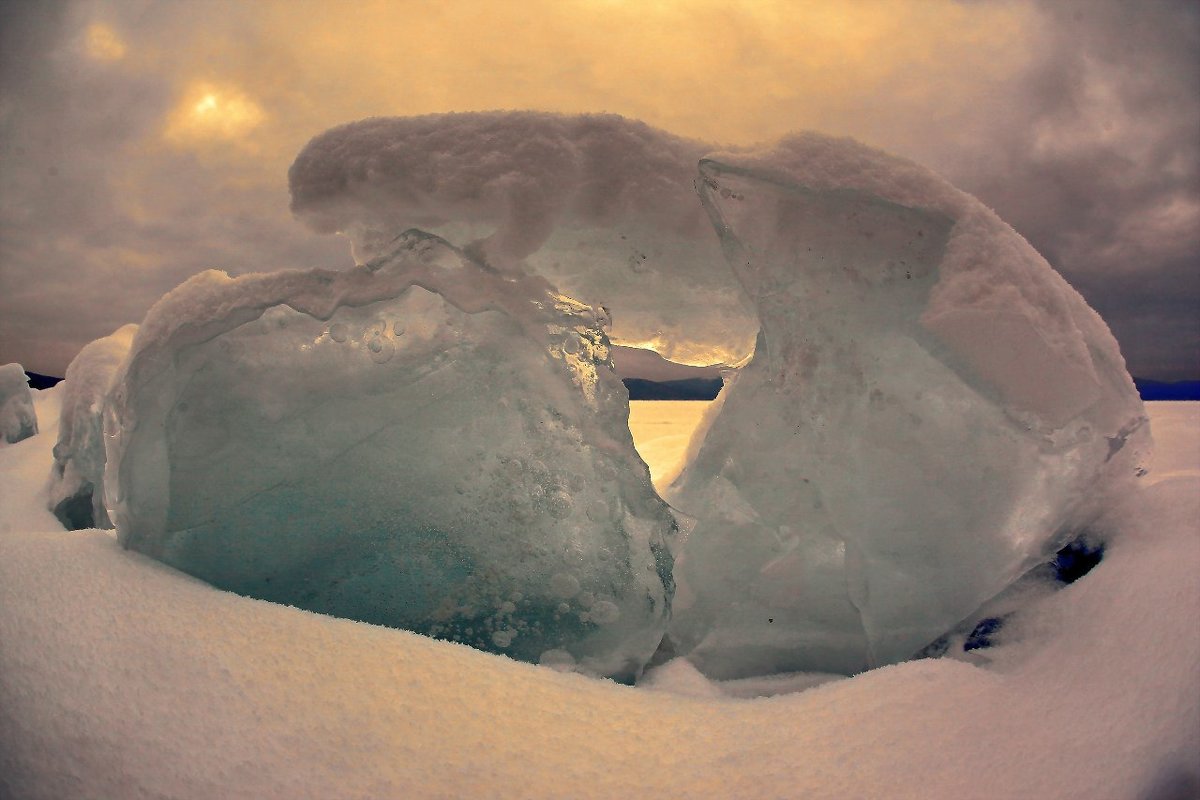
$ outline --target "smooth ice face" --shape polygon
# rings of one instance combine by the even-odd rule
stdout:
[[[125,376],[114,392],[112,430],[118,431],[105,478],[122,543],[236,593],[457,641],[531,662],[548,661],[603,675],[632,678],[652,655],[664,631],[673,587],[666,539],[674,529],[674,518],[655,494],[628,431],[626,392],[611,367],[602,314],[547,289],[543,281],[503,279],[432,236],[412,231],[393,244],[393,253],[345,273],[318,271],[229,277],[212,272],[197,276],[159,302],[139,331]]]
[[[68,530],[113,527],[104,504],[104,472],[106,457],[103,423],[110,389],[120,366],[128,353],[138,326],[127,324],[112,334],[87,344],[68,366],[61,390],[62,398],[58,440],[53,451],[54,461],[47,490],[48,508]]]
[[[34,408],[28,382],[28,377],[20,364],[12,363],[0,366],[0,446],[19,442],[36,434],[38,430],[36,412]]]
[[[1059,317],[1039,331],[1038,304],[1014,295],[1005,308],[967,310],[936,303],[935,293],[963,277],[947,264],[951,238],[970,224],[980,256],[1004,260],[1016,236],[982,210],[962,203],[957,221],[941,210],[904,206],[857,189],[807,187],[776,171],[705,160],[701,195],[718,229],[728,261],[757,307],[762,325],[753,358],[721,394],[722,405],[694,459],[667,495],[673,504],[697,519],[675,565],[681,591],[669,632],[674,645],[709,675],[722,678],[795,670],[853,672],[908,658],[1085,528],[1112,484],[1130,479],[1146,447],[1143,412],[1106,329],[1094,324],[1066,330],[1085,345],[1083,362],[1072,362],[1069,336],[1057,354],[1047,340],[1063,329]],[[1042,264],[1008,258],[1003,268],[1030,272],[1023,285],[1043,306],[1061,304],[1087,323],[1086,306]],[[970,332],[944,322],[957,314],[971,323]],[[1026,375],[1002,362],[1025,358]],[[975,353],[971,346],[990,336],[991,344]]]

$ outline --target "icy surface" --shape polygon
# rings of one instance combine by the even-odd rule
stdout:
[[[675,523],[631,443],[625,390],[612,369],[602,313],[549,291],[541,279],[510,280],[486,269],[435,237],[413,231],[392,243],[393,253],[347,272],[285,272],[230,278],[214,271],[198,275],[162,299],[147,315],[114,391],[106,489],[121,543],[223,588],[324,613],[407,629],[532,661],[565,662],[588,673],[632,679],[655,650],[664,631],[672,589],[666,540]]]
[[[680,361],[738,366],[666,497],[696,523],[677,551],[681,589],[670,631],[672,647],[714,677],[808,670],[849,673],[908,658],[1088,527],[1097,502],[1133,478],[1149,448],[1142,407],[1108,327],[1026,242],[980,203],[921,167],[854,142],[812,134],[792,135],[764,149],[721,152],[618,117],[516,112],[367,120],[331,130],[306,145],[289,172],[294,212],[318,230],[345,232],[365,260],[398,228],[428,225],[506,274],[536,273],[585,301],[613,311],[615,342],[650,346]]]
[[[430,230],[474,251],[499,270],[531,270],[550,279],[561,291],[588,304],[618,309],[611,332],[613,343],[650,347],[678,362],[701,365],[738,362],[751,351],[757,326],[754,313],[722,258],[717,238],[695,194],[696,163],[712,147],[613,115],[564,116],[533,111],[371,119],[335,128],[313,139],[297,157],[289,173],[293,211],[317,231],[346,233],[360,261],[371,258],[379,243],[410,226]]]
[[[756,305],[762,325],[754,357],[724,389],[720,409],[689,467],[667,492],[669,500],[698,521],[680,552],[681,598],[669,632],[675,646],[708,674],[725,678],[801,670],[849,673],[904,660],[1088,528],[1103,501],[1133,479],[1150,446],[1143,410],[1115,342],[1104,324],[1025,242],[980,204],[912,167],[855,145],[802,137],[782,142],[774,152],[701,162],[702,194],[732,268]]]
[[[61,393],[62,401],[58,441],[54,448],[54,461],[48,486],[48,507],[67,529],[112,528],[104,503],[104,470],[106,458],[103,422],[108,393],[118,369],[130,348],[137,325],[126,325],[110,335],[87,344],[68,366]]]
[[[714,696],[686,663],[646,675],[659,692],[634,689],[518,663],[444,642],[223,593],[126,550],[105,533],[64,534],[46,510],[39,491],[51,458],[57,389],[34,393],[46,431],[0,452],[0,796],[35,799],[68,797],[531,798],[693,797],[698,798],[986,798],[990,800],[1194,797],[1200,784],[1200,639],[1193,630],[1200,608],[1200,544],[1195,525],[1200,495],[1200,404],[1150,403],[1159,459],[1150,489],[1124,500],[1108,519],[1116,532],[1105,560],[1084,579],[1029,606],[992,651],[990,665],[928,659],[879,669],[803,692],[750,701]],[[817,677],[712,683],[724,695],[767,694],[821,680]]]
[[[31,397],[27,375],[20,364],[11,363],[0,366],[0,447],[22,441],[36,434],[38,430],[37,418]]]

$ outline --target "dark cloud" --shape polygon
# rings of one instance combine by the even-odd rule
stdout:
[[[285,178],[236,182],[232,176],[256,173],[258,159],[252,154],[198,154],[163,146],[158,133],[177,98],[170,71],[88,57],[86,50],[88,16],[77,6],[53,5],[44,10],[32,3],[15,3],[4,22],[4,76],[0,83],[5,168],[0,175],[0,362],[21,361],[28,369],[60,375],[82,345],[131,321],[139,321],[154,300],[199,270],[217,267],[231,272],[350,263],[344,242],[308,235],[288,214]],[[164,21],[143,13],[136,15],[142,35],[162,27]]]
[[[36,370],[59,373],[83,344],[141,316],[156,298],[199,269],[249,270],[348,263],[345,243],[308,233],[287,212],[286,167],[308,138],[333,125],[366,116],[522,107],[623,113],[700,140],[750,143],[805,126],[854,136],[927,163],[993,207],[1058,267],[1112,326],[1134,374],[1163,379],[1200,376],[1200,23],[1195,1],[1009,0],[833,3],[798,14],[789,2],[731,7],[726,3],[579,6],[539,1],[490,8],[485,31],[473,1],[390,7],[316,2],[15,1],[0,2],[0,361],[17,360]],[[172,140],[168,129],[197,87],[210,84],[245,91],[245,105],[264,117],[245,137]]]
[[[989,204],[1046,256],[1104,317],[1119,340],[1132,373],[1166,380],[1200,377],[1200,5],[1190,2],[1127,3],[1120,0],[1039,2],[1040,55],[1015,80],[1019,102],[991,110],[989,135],[958,151],[945,173]]]

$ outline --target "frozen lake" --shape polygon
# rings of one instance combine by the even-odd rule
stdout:
[[[654,484],[660,490],[681,470],[691,436],[701,421],[705,412],[715,401],[630,401],[629,423],[636,448],[649,467]]]

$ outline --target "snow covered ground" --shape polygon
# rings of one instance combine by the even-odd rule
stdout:
[[[1105,560],[1082,580],[1034,602],[1002,629],[997,645],[971,660],[918,660],[771,697],[739,698],[822,682],[822,675],[718,686],[677,660],[652,671],[637,689],[530,665],[408,633],[318,615],[222,592],[122,548],[104,532],[65,533],[44,506],[42,494],[57,430],[57,393],[36,392],[41,434],[0,450],[0,797],[29,798],[394,798],[458,797],[1153,798],[1195,797],[1200,788],[1200,530],[1200,403],[1149,403],[1159,454],[1139,496],[1115,502],[1103,525],[1110,537]],[[667,474],[703,404],[687,404],[690,421],[664,419],[665,407],[634,408],[634,429],[658,479]]]

